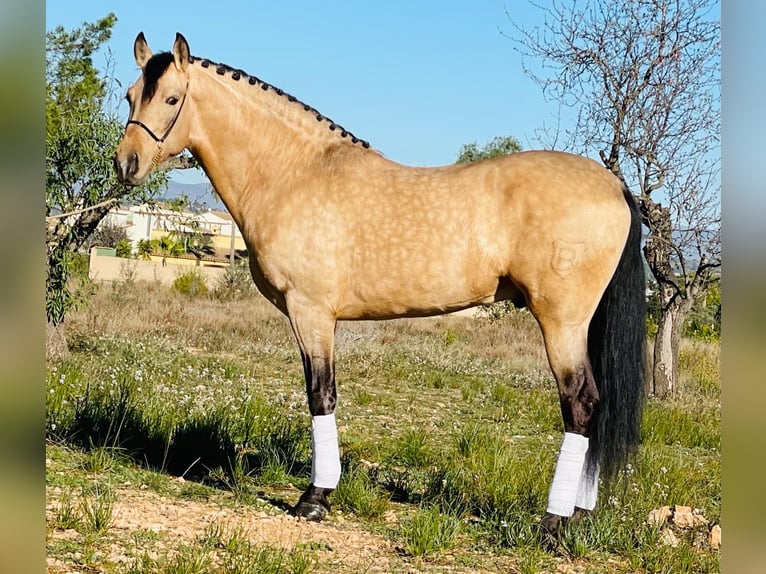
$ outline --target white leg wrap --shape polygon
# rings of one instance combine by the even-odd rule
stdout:
[[[551,486],[549,493],[547,511],[552,514],[569,517],[573,514],[585,461],[585,457],[588,447],[589,439],[581,435],[566,432],[564,437]]]
[[[598,484],[599,469],[598,465],[592,477],[587,476],[587,465],[584,465],[576,500],[576,507],[588,510],[593,510],[596,504],[598,495]]]
[[[311,482],[315,487],[335,489],[340,479],[341,469],[336,421],[334,414],[312,416],[312,465]]]

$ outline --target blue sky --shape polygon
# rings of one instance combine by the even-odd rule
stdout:
[[[557,105],[545,102],[540,89],[522,73],[521,60],[511,41],[500,32],[513,32],[506,11],[523,24],[531,25],[539,17],[526,0],[484,0],[480,2],[451,2],[392,0],[386,2],[340,1],[187,1],[182,3],[155,1],[53,0],[46,2],[46,30],[62,24],[67,30],[98,19],[113,11],[118,18],[109,47],[116,63],[115,75],[126,89],[139,75],[131,51],[136,34],[143,30],[153,51],[170,50],[177,30],[187,38],[192,54],[240,68],[295,95],[362,138],[391,159],[409,165],[440,165],[454,162],[462,144],[474,142],[482,144],[497,136],[514,135],[527,148],[535,147],[534,132],[544,124],[555,123]],[[192,170],[173,178],[190,183],[204,180],[203,173]]]

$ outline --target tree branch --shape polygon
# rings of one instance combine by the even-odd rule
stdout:
[[[119,201],[118,197],[113,197],[106,200],[90,206],[80,209],[64,213],[48,216],[46,218],[46,223],[50,223],[56,220],[70,217],[71,216],[77,215],[101,208]]]

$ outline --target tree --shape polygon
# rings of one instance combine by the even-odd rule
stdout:
[[[678,346],[685,317],[717,278],[721,264],[720,222],[720,27],[715,0],[591,0],[581,3],[553,2],[547,7],[539,6],[545,22],[542,28],[527,28],[509,18],[517,34],[513,38],[524,60],[524,71],[541,86],[545,96],[573,114],[572,126],[563,134],[542,130],[538,136],[543,144],[580,153],[595,155],[635,193],[648,234],[643,251],[660,293],[660,317],[654,345],[651,390],[660,397],[675,390],[678,378]],[[537,72],[528,65],[529,59],[540,64]]]
[[[183,244],[174,240],[169,234],[160,238],[156,245],[158,254],[162,256],[162,261],[163,267],[166,263],[166,259],[169,257],[177,257],[185,253],[185,249]]]
[[[129,240],[127,232],[125,228],[121,226],[111,224],[107,221],[103,221],[90,235],[86,241],[84,241],[82,246],[85,251],[89,251],[93,246],[108,247],[116,248],[120,241]]]
[[[479,148],[476,142],[469,144],[464,144],[461,148],[456,161],[457,164],[469,163],[485,159],[518,152],[522,150],[522,146],[517,139],[511,136],[498,136],[486,143],[483,147]]]
[[[150,260],[152,255],[158,248],[158,240],[144,239],[140,239],[137,245],[136,253],[137,257],[141,259]]]
[[[63,328],[64,319],[76,302],[70,278],[74,256],[111,208],[121,200],[145,201],[167,183],[164,171],[155,175],[146,185],[130,189],[117,183],[112,166],[112,158],[124,126],[117,116],[115,85],[107,64],[107,71],[101,72],[93,65],[93,56],[103,48],[110,37],[116,18],[112,13],[94,23],[85,23],[79,28],[69,31],[60,26],[46,33],[46,314],[48,324],[46,350],[49,357],[65,354],[67,349]]]

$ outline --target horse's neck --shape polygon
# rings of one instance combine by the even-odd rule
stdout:
[[[300,167],[320,155],[331,141],[332,133],[325,127],[314,125],[320,123],[300,106],[275,93],[272,89],[265,91],[242,80],[237,82],[227,77],[217,77],[207,70],[193,67],[189,70],[196,75],[190,84],[197,112],[189,148],[201,164],[213,185],[240,227],[245,214],[243,205],[266,204],[290,187],[291,179],[303,171]]]

